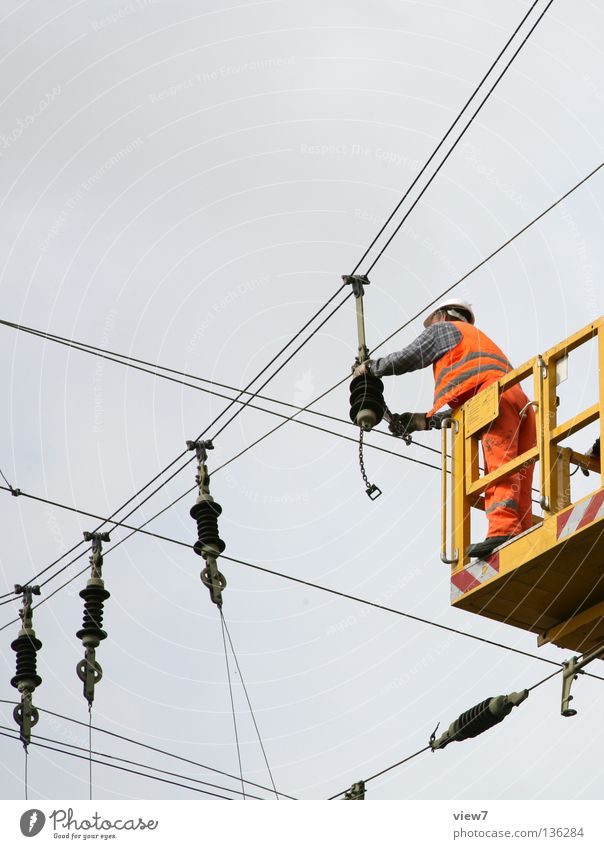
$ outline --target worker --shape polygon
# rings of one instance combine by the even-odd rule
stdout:
[[[389,430],[399,436],[406,436],[412,432],[434,428],[440,429],[442,420],[479,392],[512,370],[512,366],[498,346],[485,334],[475,327],[475,317],[471,305],[462,300],[448,300],[439,304],[424,322],[425,330],[411,344],[400,351],[353,366],[353,376],[359,376],[367,372],[376,377],[402,374],[432,365],[435,379],[434,404],[427,413],[403,413],[393,415]],[[496,548],[532,526],[532,504],[531,497],[533,466],[532,462],[485,490],[485,504],[488,527],[487,539],[468,547],[466,554],[471,557],[484,558],[491,554]],[[491,472],[536,445],[535,412],[518,383],[501,394],[499,401],[499,416],[480,433],[486,472]],[[450,409],[442,410],[447,403]]]

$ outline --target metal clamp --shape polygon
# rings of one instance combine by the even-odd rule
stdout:
[[[442,562],[449,565],[453,565],[457,563],[459,559],[459,552],[456,548],[451,559],[447,555],[447,475],[448,471],[447,466],[447,430],[452,428],[455,434],[459,429],[457,421],[449,417],[442,420],[441,424],[442,436],[442,471],[441,490],[442,496],[441,519],[441,549],[440,558]]]
[[[604,645],[585,655],[580,659],[576,655],[563,663],[562,685],[561,714],[565,717],[571,717],[576,715],[577,711],[569,707],[573,698],[570,691],[573,683],[583,671],[583,667],[595,660],[604,656]]]

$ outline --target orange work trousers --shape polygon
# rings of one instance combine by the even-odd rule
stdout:
[[[536,445],[535,413],[533,407],[527,407],[529,400],[518,384],[503,393],[500,398],[499,415],[483,433],[481,437],[486,472],[491,472]],[[524,464],[519,471],[504,478],[485,491],[485,504],[488,523],[488,537],[501,536],[514,536],[532,527],[532,501],[531,497],[534,463]],[[519,416],[524,407],[524,414]]]

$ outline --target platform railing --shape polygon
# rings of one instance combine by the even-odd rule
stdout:
[[[600,486],[604,486],[604,479],[600,462],[572,449],[559,447],[561,442],[599,420],[601,441],[604,442],[604,417],[600,414],[604,406],[604,319],[599,318],[546,352],[531,359],[479,393],[457,410],[443,428],[442,526],[441,559],[452,566],[453,571],[461,570],[468,561],[465,552],[471,541],[471,516],[473,508],[484,510],[484,493],[486,489],[529,464],[540,463],[538,500],[544,517],[555,515],[570,504],[570,465],[576,465],[600,473]],[[480,435],[498,415],[499,397],[505,391],[532,376],[533,396],[529,403],[535,408],[537,437],[535,446],[492,472],[481,474],[479,466]],[[565,362],[570,353],[597,337],[598,350],[598,401],[562,423],[558,423],[558,386],[564,376]],[[449,433],[451,437],[451,472],[447,469]],[[534,523],[540,522],[542,518],[535,516]],[[450,533],[448,520],[450,511]]]

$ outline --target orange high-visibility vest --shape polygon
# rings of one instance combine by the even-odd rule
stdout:
[[[462,322],[455,322],[455,326],[462,336],[460,342],[433,365],[435,382],[434,405],[426,415],[430,416],[447,404],[455,409],[478,392],[512,370],[512,366],[499,347],[487,336],[472,325]]]

